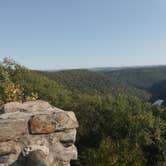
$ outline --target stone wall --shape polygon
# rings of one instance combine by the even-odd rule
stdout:
[[[0,115],[0,166],[9,166],[7,165],[16,166],[70,166],[70,160],[74,160],[77,159],[77,150],[74,144],[76,137],[76,128],[78,127],[78,123],[75,116],[74,112],[68,112],[52,106],[47,102],[39,100],[33,101],[22,103],[13,102],[5,104],[4,109]]]

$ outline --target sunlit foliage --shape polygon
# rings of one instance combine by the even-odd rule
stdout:
[[[6,58],[5,60],[0,66],[0,106],[2,107],[4,103],[11,101],[19,101],[21,102],[29,100],[43,99],[58,107],[68,110],[73,110],[76,114],[80,125],[78,131],[76,144],[79,152],[79,157],[77,161],[72,163],[73,166],[165,166],[166,162],[166,107],[153,106],[149,103],[143,102],[136,97],[128,95],[121,94],[114,96],[113,94],[101,95],[96,93],[92,93],[80,92],[79,89],[68,88],[53,80],[50,79],[37,72],[32,71]]]

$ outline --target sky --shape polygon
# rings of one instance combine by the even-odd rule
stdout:
[[[166,0],[26,0],[0,0],[0,61],[5,57],[9,57],[21,64],[32,69],[53,70],[59,69],[78,68],[109,67],[125,66],[144,65],[153,65],[166,64]]]

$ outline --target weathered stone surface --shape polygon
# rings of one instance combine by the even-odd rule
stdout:
[[[78,126],[78,124],[76,118],[75,118],[73,113],[69,113],[62,111],[64,112],[51,113],[53,114],[46,115],[44,114],[40,115],[36,115],[31,118],[29,123],[30,127],[30,130],[32,134],[44,134],[51,133],[57,131],[61,131],[67,129],[77,128]]]
[[[64,134],[61,134],[59,140],[62,142],[60,143],[71,142],[75,142],[76,140],[76,129],[69,129],[71,130],[67,130],[62,133]]]
[[[69,166],[70,160],[76,160],[77,158],[77,150],[74,144],[76,137],[76,129],[71,129],[63,132],[53,133],[49,135],[50,145],[49,143],[49,148],[52,153],[51,153],[48,158],[49,164],[47,165],[53,165],[54,163],[55,157],[56,155],[57,161],[57,165],[60,166]],[[54,148],[55,147],[57,148]]]
[[[45,111],[53,107],[48,103],[48,102],[40,100],[35,100],[37,101],[28,101],[24,103],[12,102],[8,103],[4,105],[4,109],[6,113],[15,112],[19,111],[20,112],[28,112],[41,111]]]
[[[16,142],[12,141],[9,141],[5,142],[1,142],[0,145],[0,163],[6,163],[7,166],[7,164],[9,165],[16,161],[18,157],[21,152],[21,148]]]
[[[0,114],[0,166],[57,166],[70,166],[70,160],[75,160],[77,157],[77,150],[74,144],[76,137],[76,128],[78,127],[78,123],[74,113],[72,112],[67,112],[60,109],[52,106],[48,103],[43,101],[38,100],[38,101],[27,102],[25,103],[17,103],[15,102],[11,103],[7,103],[4,108],[5,109],[3,114]]]
[[[22,107],[22,104],[17,102],[11,102],[4,105],[4,107],[5,113],[14,112],[21,111],[22,110],[21,105]]]
[[[22,104],[23,109],[27,111],[26,112],[42,111],[45,111],[52,108],[52,107],[48,102],[40,100],[35,100],[37,101],[29,101]]]
[[[0,142],[0,156],[3,155],[9,154],[15,151],[16,143],[17,142],[12,141],[8,141],[6,142]]]
[[[6,141],[16,139],[20,137],[25,134],[26,134],[27,130],[27,123],[24,119],[20,119],[10,120],[6,119],[4,120],[0,120],[0,141]]]
[[[9,166],[8,163],[0,163],[0,166]]]

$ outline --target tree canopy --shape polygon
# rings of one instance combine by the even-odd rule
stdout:
[[[110,91],[110,93],[103,95],[93,92],[89,93],[81,91],[80,89],[66,86],[55,79],[51,79],[43,74],[28,69],[10,60],[6,59],[0,65],[0,103],[2,108],[4,103],[11,101],[18,101],[22,102],[28,100],[43,99],[58,107],[68,110],[73,110],[77,117],[80,125],[77,136],[77,144],[79,155],[78,161],[72,163],[73,166],[165,166],[166,162],[166,107],[153,106],[150,103],[144,102],[135,96],[122,94],[113,95]]]

